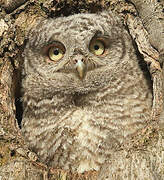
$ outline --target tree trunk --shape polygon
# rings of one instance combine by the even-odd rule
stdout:
[[[26,179],[36,180],[45,179],[66,180],[70,179],[81,180],[98,180],[139,179],[157,180],[164,179],[164,124],[163,99],[163,84],[164,40],[164,0],[92,0],[37,0],[1,0],[0,3],[0,180],[17,179],[21,180]],[[19,98],[20,81],[21,81],[19,74],[22,62],[21,55],[25,42],[28,37],[28,32],[40,18],[55,17],[63,15],[66,16],[77,13],[84,12],[97,12],[102,10],[108,10],[115,11],[120,14],[124,23],[135,42],[139,52],[143,56],[152,77],[153,85],[153,104],[151,117],[149,126],[137,135],[128,141],[126,145],[122,146],[117,152],[113,153],[110,160],[108,160],[102,168],[101,172],[97,177],[97,172],[88,172],[84,174],[75,174],[59,169],[54,169],[45,165],[40,163],[35,153],[29,151],[21,134],[20,123],[21,115],[22,111],[21,106],[21,102]]]

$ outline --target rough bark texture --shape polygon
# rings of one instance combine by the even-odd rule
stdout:
[[[164,45],[164,0],[100,0],[75,0],[37,0],[1,0],[0,3],[0,180],[17,179],[35,180],[45,179],[66,180],[70,179],[81,180],[99,180],[138,179],[159,180],[164,178],[164,126],[162,122],[162,118],[159,118],[160,114],[163,113],[163,79]],[[103,9],[109,9],[113,11],[117,11],[122,17],[124,23],[136,43],[137,47],[147,64],[153,80],[153,98],[152,117],[149,126],[132,139],[123,147],[112,155],[111,159],[107,161],[101,173],[97,178],[97,172],[89,172],[85,174],[73,174],[57,169],[53,169],[43,164],[39,163],[37,156],[27,148],[18,125],[16,117],[16,109],[15,102],[19,96],[19,71],[21,63],[21,53],[29,30],[39,18],[48,17],[67,16],[71,14],[82,12],[96,12]],[[17,118],[21,114],[21,110],[17,107]],[[104,173],[110,170],[110,174]]]

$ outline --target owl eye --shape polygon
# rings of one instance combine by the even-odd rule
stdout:
[[[50,47],[48,51],[48,55],[51,60],[53,61],[57,61],[61,59],[64,55],[64,50],[63,52],[62,48],[54,46],[52,47]]]
[[[98,56],[102,55],[102,53],[103,55],[105,51],[105,47],[104,43],[100,40],[94,40],[96,41],[92,41],[89,48],[92,53]]]

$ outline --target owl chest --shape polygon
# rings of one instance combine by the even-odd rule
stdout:
[[[60,165],[61,166],[65,166],[66,169],[71,169],[74,171],[82,172],[92,170],[99,170],[101,164],[103,164],[106,158],[104,154],[106,137],[107,137],[107,132],[105,131],[101,131],[101,129],[99,125],[94,125],[92,121],[95,120],[94,114],[92,111],[88,111],[84,109],[75,109],[72,111],[68,111],[60,120],[60,124],[56,124],[56,128],[61,130],[60,131],[64,130],[63,131],[61,137],[63,144],[58,147],[54,153],[60,154],[61,152],[61,156],[66,157],[62,159],[64,160],[63,161],[59,158],[58,157],[56,164]]]
[[[80,103],[72,104],[64,109],[65,100],[59,102],[59,105],[54,104],[55,100],[49,100],[48,105],[42,104],[40,101],[41,106],[37,112],[33,107],[34,112],[28,111],[25,115],[23,129],[25,136],[31,147],[35,149],[41,160],[51,166],[67,169],[74,171],[82,172],[92,170],[99,170],[101,166],[110,154],[110,150],[122,143],[127,136],[133,134],[144,126],[149,116],[151,107],[151,103],[148,102],[152,99],[147,94],[142,92],[142,97],[140,93],[137,97],[133,93],[128,96],[121,95],[116,97],[107,95],[107,96],[104,95],[100,102],[94,97],[80,99]],[[62,107],[58,106],[62,103]],[[30,132],[32,128],[34,131]],[[30,116],[34,113],[33,117]]]

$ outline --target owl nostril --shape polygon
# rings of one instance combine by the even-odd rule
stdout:
[[[76,58],[74,61],[75,64],[79,62],[78,61]],[[84,59],[81,59],[81,62],[84,62]]]
[[[75,59],[73,62],[75,63],[73,64],[75,64],[79,61]]]

